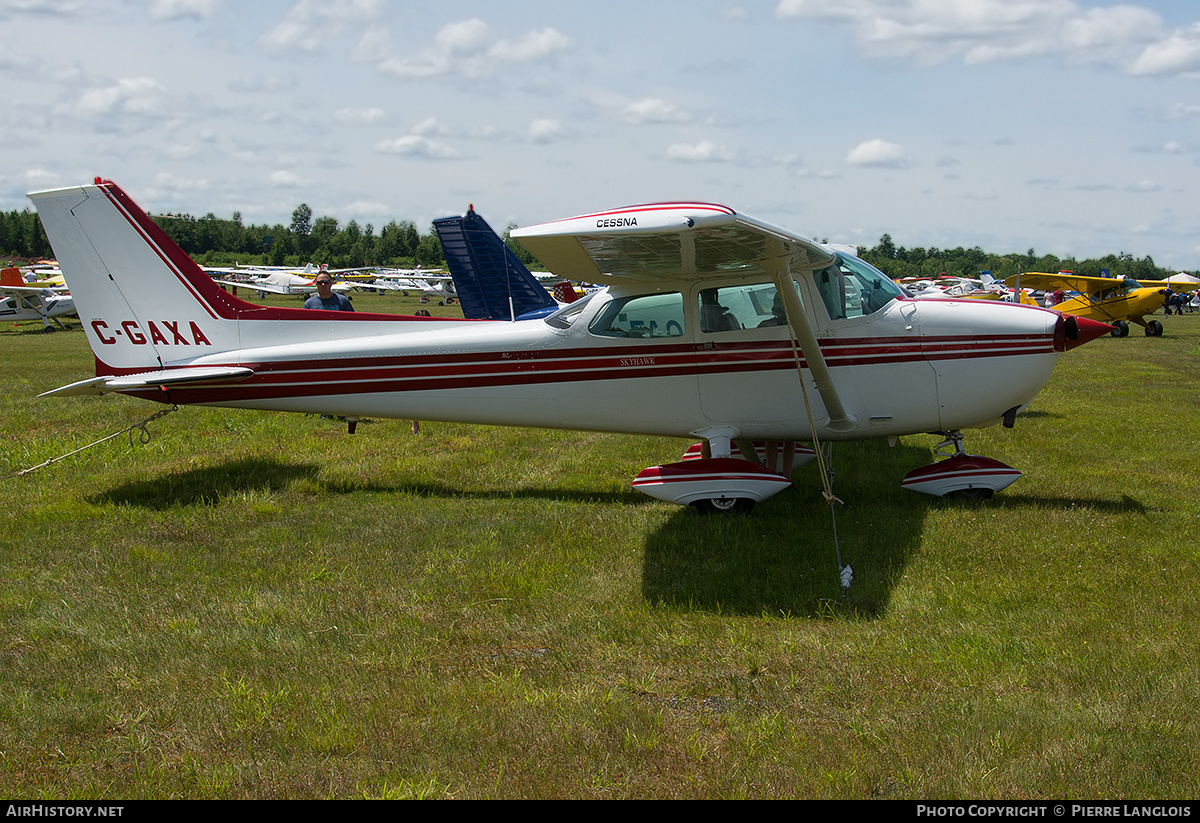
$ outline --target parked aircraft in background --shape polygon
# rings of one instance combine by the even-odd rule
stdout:
[[[7,321],[12,322],[32,320],[42,320],[47,331],[52,330],[51,321],[60,327],[64,327],[59,318],[76,313],[74,302],[70,294],[63,288],[56,289],[40,283],[27,283],[16,266],[0,270],[0,322]]]
[[[512,231],[549,270],[570,281],[608,285],[538,321],[502,322],[260,307],[221,291],[115,184],[97,179],[94,184],[30,194],[78,303],[97,375],[45,393],[59,397],[119,392],[164,403],[323,413],[350,418],[379,417],[620,432],[701,439],[702,457],[645,469],[634,486],[657,497],[708,510],[743,510],[790,485],[790,479],[755,460],[752,441],[765,441],[768,452],[795,441],[864,439],[936,432],[956,451],[953,457],[910,473],[906,487],[933,493],[990,494],[1016,479],[1016,469],[963,452],[961,430],[1014,421],[1048,379],[1060,354],[1110,330],[1107,325],[1034,307],[991,301],[916,301],[867,263],[718,205],[688,202],[634,206]]]
[[[226,276],[214,278],[218,283],[236,288],[241,287],[264,293],[291,295],[303,295],[316,293],[315,277],[323,270],[331,274],[336,274],[323,267],[315,267],[310,263],[303,269],[283,269],[263,267],[251,267],[231,269],[217,268],[204,269],[211,275],[216,274]],[[334,292],[346,292],[353,288],[353,284],[344,280],[340,280],[333,285]]]
[[[369,283],[360,284],[362,288],[392,291],[415,292],[425,297],[443,300],[451,300],[457,298],[455,285],[451,277],[444,272],[420,269],[397,269],[381,268],[376,270]]]
[[[969,299],[1004,300],[1009,294],[1009,290],[1001,283],[993,278],[990,272],[981,272],[980,278],[970,278],[958,276],[943,276],[932,280],[908,278],[897,282],[919,299]]]
[[[1163,328],[1161,322],[1154,320],[1147,321],[1145,317],[1163,308],[1166,289],[1160,286],[1148,287],[1131,278],[1113,278],[1086,276],[1064,271],[1056,274],[1028,272],[1006,278],[1005,285],[1015,286],[1019,280],[1020,287],[1047,291],[1047,307],[1074,316],[1112,324],[1112,337],[1127,337],[1128,323],[1132,322],[1144,327],[1146,336],[1162,336]],[[1023,297],[1023,302],[1034,302],[1028,297]]]

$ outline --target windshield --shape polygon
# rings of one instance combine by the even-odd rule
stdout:
[[[876,312],[893,299],[904,296],[904,292],[884,274],[859,258],[839,253],[833,265],[814,273],[814,278],[819,292],[831,318],[837,320],[863,316]]]
[[[571,303],[564,306],[557,311],[545,317],[543,321],[557,328],[564,329],[570,328],[583,309],[598,292],[590,292],[583,297]]]

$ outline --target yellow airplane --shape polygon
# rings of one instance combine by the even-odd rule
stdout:
[[[1129,277],[1111,278],[1077,275],[1067,270],[1056,274],[1029,272],[1007,278],[1004,284],[1015,288],[1020,283],[1022,303],[1037,304],[1023,289],[1046,290],[1047,296],[1046,307],[1071,315],[1100,321],[1113,326],[1112,337],[1126,337],[1129,332],[1129,321],[1144,327],[1146,336],[1163,336],[1163,325],[1157,320],[1146,321],[1144,317],[1163,309],[1166,287],[1157,285],[1148,287]],[[1051,302],[1055,294],[1061,294],[1061,301]]]

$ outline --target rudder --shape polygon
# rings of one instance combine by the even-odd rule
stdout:
[[[95,184],[30,194],[69,288],[91,347],[99,362],[118,372],[158,369],[171,362],[238,348],[237,318],[247,305],[225,293],[115,184],[97,180]]]
[[[439,219],[434,222],[464,315],[472,319],[510,320],[526,316],[537,317],[557,309],[558,305],[553,298],[483,219],[471,209],[465,216]]]

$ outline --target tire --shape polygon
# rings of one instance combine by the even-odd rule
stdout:
[[[692,504],[700,514],[747,514],[753,509],[754,500],[747,498],[713,498],[699,500]]]
[[[1119,320],[1113,323],[1113,331],[1110,333],[1112,337],[1119,338],[1127,337],[1128,333],[1128,324],[1124,321]]]
[[[949,492],[943,496],[952,500],[973,501],[978,501],[990,499],[993,495],[993,489],[975,487],[973,488],[961,489]]]
[[[1164,328],[1160,321],[1153,320],[1148,322],[1145,331],[1146,336],[1151,337],[1159,337],[1163,336]]]

